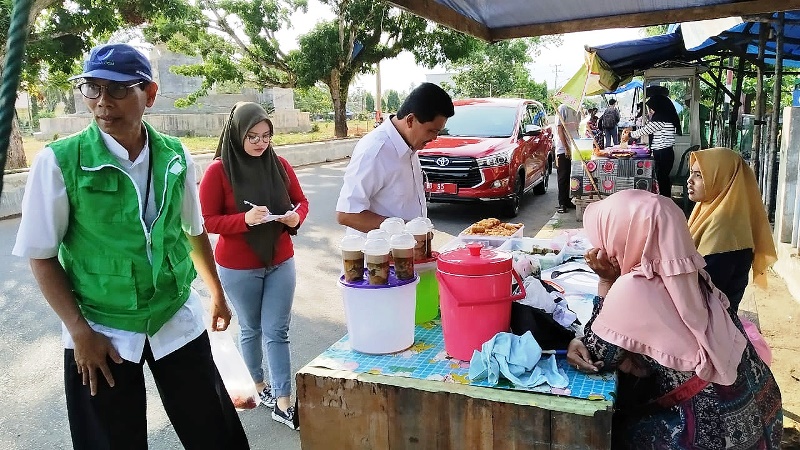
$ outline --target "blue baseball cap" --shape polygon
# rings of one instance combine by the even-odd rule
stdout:
[[[80,78],[97,78],[120,82],[125,82],[139,80],[152,81],[152,71],[150,63],[145,55],[129,44],[102,44],[91,49],[88,60],[84,61],[84,72],[68,79],[73,80]]]

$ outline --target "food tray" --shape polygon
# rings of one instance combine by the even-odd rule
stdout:
[[[522,226],[512,234],[507,236],[490,235],[472,234],[466,233],[471,229],[471,225],[466,228],[459,233],[458,237],[464,237],[472,239],[498,239],[507,240],[514,237],[522,237],[524,230],[524,223]]]
[[[558,254],[536,255],[531,255],[539,261],[541,269],[544,270],[554,267],[563,263],[566,257],[565,244],[556,246],[551,239],[545,239],[522,237],[510,239],[503,243],[497,250],[509,252],[520,251],[530,252],[534,246],[541,248],[546,248],[560,251]]]

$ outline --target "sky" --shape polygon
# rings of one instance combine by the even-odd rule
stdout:
[[[540,54],[534,57],[534,61],[529,67],[533,79],[539,82],[547,82],[548,88],[552,89],[556,83],[560,88],[582,66],[584,55],[584,45],[600,45],[640,38],[644,36],[640,28],[622,28],[563,34],[563,45],[541,48]],[[402,52],[398,57],[386,60],[381,63],[381,87],[384,92],[390,89],[408,92],[412,83],[417,85],[425,81],[425,74],[446,72],[445,68],[428,69],[417,65],[411,52]],[[318,21],[333,18],[333,14],[328,7],[315,0],[309,0],[307,13],[296,12],[291,19],[293,29],[280,31],[277,35],[284,52],[297,48],[296,38],[309,31]],[[360,75],[350,88],[359,87],[374,93],[376,88],[375,75]]]

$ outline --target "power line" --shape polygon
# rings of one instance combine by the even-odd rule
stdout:
[[[553,73],[554,71],[554,84],[553,88],[555,91],[558,87],[558,74],[561,72],[559,68],[560,68],[561,64],[553,64],[550,66],[554,68]]]

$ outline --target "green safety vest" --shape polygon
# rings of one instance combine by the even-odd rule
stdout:
[[[116,329],[154,334],[185,304],[190,292],[190,283],[197,276],[189,254],[191,247],[182,229],[180,216],[187,168],[183,149],[179,140],[159,133],[146,123],[152,160],[153,193],[158,213],[149,233],[144,225],[136,188],[133,181],[106,147],[96,123],[92,122],[85,130],[50,144],[63,175],[70,208],[68,227],[59,249],[59,259],[67,274],[81,313],[89,320]]]

